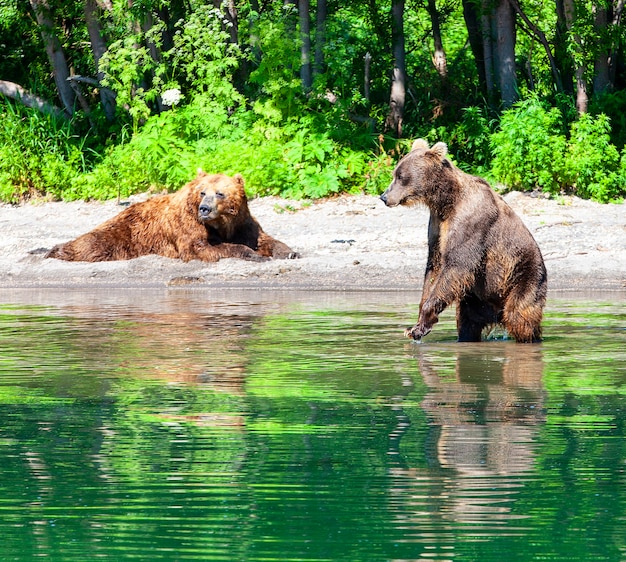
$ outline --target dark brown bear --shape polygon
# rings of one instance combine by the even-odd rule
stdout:
[[[222,258],[239,258],[259,261],[264,258],[290,258],[299,257],[288,246],[266,234],[249,211],[242,176],[209,175],[199,170],[197,177],[175,193],[153,197],[143,202],[134,204],[91,231],[69,242],[55,246],[45,257],[73,261],[85,261],[89,262],[125,260],[149,254],[156,254],[171,258],[179,258],[184,261],[199,260],[214,262]]]
[[[547,293],[547,274],[540,250],[534,239],[521,220],[503,200],[483,179],[463,173],[446,158],[447,146],[440,142],[429,148],[426,141],[419,139],[414,142],[411,152],[400,161],[394,171],[393,182],[381,197],[386,206],[425,204],[430,210],[428,237],[429,250],[418,322],[404,333],[417,341],[430,332],[442,311],[450,304],[457,302],[458,341],[480,341],[483,328],[500,323],[517,342],[536,342],[541,340],[541,321]]]

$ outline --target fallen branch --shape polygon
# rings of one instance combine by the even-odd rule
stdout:
[[[63,111],[53,104],[29,92],[19,85],[10,81],[0,80],[0,94],[17,101],[28,107],[39,110],[40,112],[54,116],[58,118],[67,119],[67,117]]]

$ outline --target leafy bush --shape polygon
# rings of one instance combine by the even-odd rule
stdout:
[[[318,198],[341,192],[358,192],[380,193],[387,186],[392,159],[382,149],[382,143],[374,150],[354,150],[333,140],[325,127],[313,118],[291,119],[278,123],[255,111],[239,109],[230,116],[206,101],[206,97],[201,96],[185,107],[151,117],[130,141],[109,149],[103,159],[91,172],[80,177],[63,194],[64,199],[87,198],[112,198],[152,189],[175,189],[193,177],[199,167],[210,173],[243,174],[249,195],[280,195],[292,198]]]
[[[590,113],[597,115],[602,113],[609,117],[611,125],[611,142],[620,150],[626,146],[626,90],[619,90],[614,92],[608,93],[593,99],[590,105]]]
[[[71,124],[7,102],[0,101],[0,108],[3,117],[0,121],[0,200],[13,203],[34,195],[50,194],[57,197],[70,186],[73,181],[85,168],[86,151],[84,147],[85,139],[81,139],[73,134]]]
[[[602,202],[608,202],[617,199],[626,193],[624,186],[626,177],[620,169],[620,154],[610,140],[610,123],[607,115],[601,114],[595,117],[589,114],[583,114],[572,125],[566,161],[566,170],[567,184],[580,197],[593,199]]]
[[[431,144],[440,141],[445,142],[448,146],[450,153],[453,154],[460,168],[468,172],[476,170],[480,173],[484,173],[491,160],[491,149],[490,145],[491,133],[488,121],[482,109],[478,107],[463,108],[461,120],[451,128],[439,127],[433,129],[427,134],[427,138]]]
[[[611,142],[610,118],[603,114],[595,116],[588,114],[581,115],[571,124],[568,141],[560,129],[562,122],[561,112],[557,108],[547,109],[536,99],[530,99],[519,103],[503,114],[498,132],[492,135],[491,142],[493,153],[492,171],[495,177],[509,187],[524,190],[541,189],[553,194],[562,190],[572,192],[583,198],[589,198],[602,202],[617,200],[626,194],[626,151],[621,158],[618,150]]]
[[[561,112],[555,108],[547,109],[538,99],[532,98],[515,104],[513,108],[503,113],[499,130],[491,136],[491,146],[493,157],[491,170],[495,179],[511,188],[525,191],[539,189],[551,193],[558,193],[564,184],[565,164],[564,156],[567,144],[565,134],[561,131],[562,121]]]

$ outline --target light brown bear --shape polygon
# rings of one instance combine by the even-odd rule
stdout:
[[[547,273],[539,247],[521,220],[485,180],[464,173],[447,159],[447,146],[439,141],[431,149],[424,139],[414,141],[411,152],[401,159],[394,171],[393,181],[380,198],[388,206],[424,204],[431,210],[428,234],[428,256],[418,322],[404,333],[417,341],[430,332],[442,311],[450,304],[457,303],[457,317],[458,341],[480,341],[483,328],[500,323],[517,342],[536,342],[542,339],[541,321],[547,293]]]
[[[199,170],[196,178],[174,193],[153,197],[145,201],[134,204],[89,232],[69,242],[55,246],[44,257],[72,261],[85,261],[89,262],[125,260],[149,254],[156,254],[171,258],[179,258],[186,262],[192,260],[215,262],[222,258],[238,258],[250,260],[261,260],[265,258],[294,258],[299,256],[283,243],[266,234],[249,211],[242,176],[210,175]]]

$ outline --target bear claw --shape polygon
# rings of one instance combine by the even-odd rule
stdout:
[[[418,325],[417,325],[410,328],[406,328],[404,332],[405,337],[410,338],[418,342],[420,342],[423,336],[427,335],[431,330],[431,329]]]

